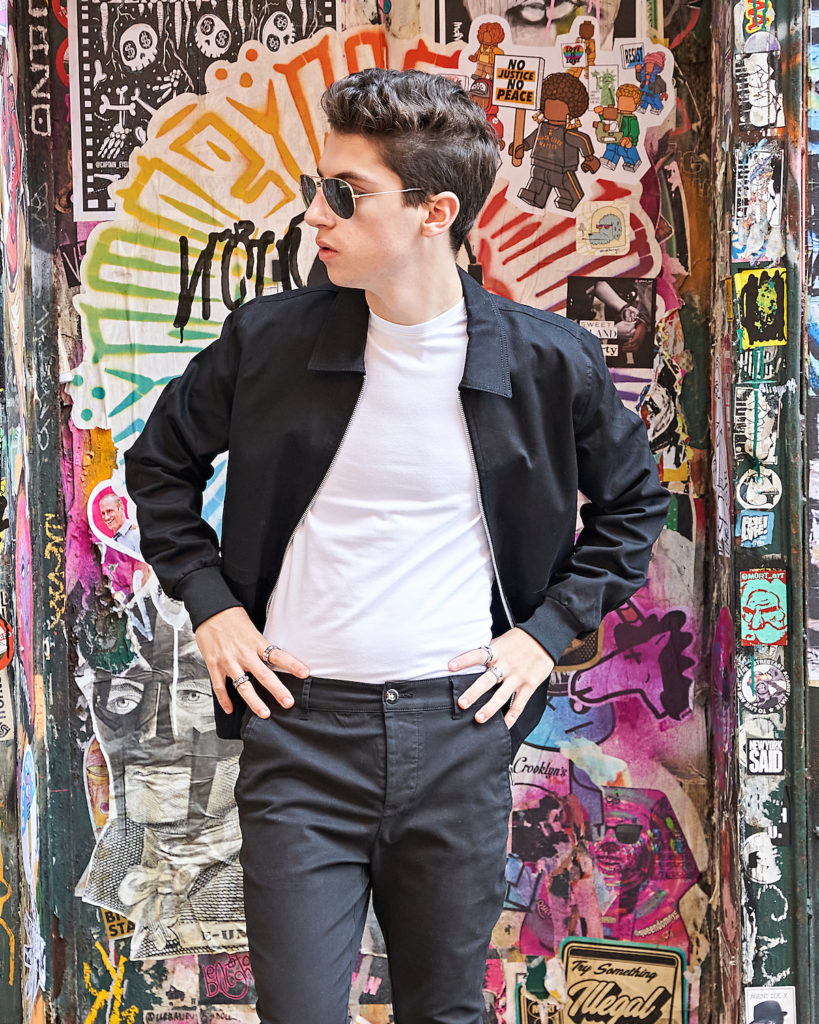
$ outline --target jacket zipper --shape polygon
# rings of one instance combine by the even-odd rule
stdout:
[[[351,415],[346,426],[339,444],[325,473],[290,535],[282,559],[281,566],[283,566],[288,552],[296,533],[305,520],[337,460],[339,454],[350,428],[353,419],[362,399],[367,380],[366,371],[363,376],[360,391]],[[280,568],[279,576],[266,604],[265,613],[265,619],[269,618],[270,608],[277,589],[279,580],[281,576],[281,567]]]
[[[478,505],[490,553],[491,561],[501,600],[507,619],[511,628],[516,626],[505,594],[498,569],[495,553],[482,498],[479,474],[473,446],[460,391],[458,397],[458,403],[465,430],[474,475]]]

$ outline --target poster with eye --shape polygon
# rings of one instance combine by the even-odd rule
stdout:
[[[272,53],[325,27],[335,27],[335,0],[214,0],[206,5],[178,0],[162,0],[149,4],[125,0],[117,4],[83,0],[69,0],[69,55],[71,66],[71,116],[75,219],[99,221],[113,216],[113,204],[107,189],[128,171],[130,152],[147,141],[150,117],[176,95],[205,92],[205,75],[212,62],[235,60],[243,43],[254,38]]]
[[[567,317],[597,336],[600,340],[607,365],[614,367],[651,368],[654,356],[654,328],[656,293],[656,279],[612,278],[590,278],[569,276],[567,288]]]
[[[784,646],[787,642],[788,623],[787,618],[787,579],[785,570],[766,569],[740,570],[741,642],[743,646]]]
[[[643,29],[645,7],[642,3],[624,2],[597,4],[592,0],[437,0],[435,4],[422,5],[422,32],[433,36],[436,42],[461,42],[469,36],[473,21],[483,16],[502,18],[509,24],[512,41],[521,46],[540,46],[553,42],[555,36],[566,32],[567,25],[571,25],[578,13],[585,14],[597,22],[601,39],[608,45],[615,39],[635,38]]]
[[[86,759],[89,806],[99,832],[81,891],[83,900],[133,923],[130,959],[163,958],[192,953],[239,952],[247,948],[239,857],[241,838],[233,791],[237,776],[240,742],[220,739],[215,732],[210,681],[188,621],[173,617],[165,606],[150,609],[145,621],[148,636],[140,638],[139,653],[129,664],[110,668],[100,659],[86,664],[77,680],[89,706],[100,757]],[[93,768],[102,776],[107,766],[104,800],[93,800]]]

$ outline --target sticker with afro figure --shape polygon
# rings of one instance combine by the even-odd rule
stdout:
[[[674,60],[670,51],[646,38],[614,39],[603,48],[596,21],[580,14],[569,29],[551,45],[539,47],[518,43],[506,22],[496,16],[488,15],[472,21],[468,41],[461,53],[457,74],[467,81],[468,94],[485,111],[487,120],[497,134],[500,154],[499,187],[506,183],[506,197],[527,213],[568,216],[583,223],[583,251],[626,256],[633,233],[625,210],[639,211],[642,175],[651,167],[645,151],[647,136],[666,129],[675,108],[673,77]],[[615,195],[620,205],[611,204]]]

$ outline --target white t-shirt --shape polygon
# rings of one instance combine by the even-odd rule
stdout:
[[[457,388],[464,370],[467,339],[464,301],[425,324],[396,325],[371,313],[365,355],[366,377],[364,389],[335,460],[315,500],[292,537],[269,606],[264,636],[307,663],[313,675],[372,683],[446,675],[448,660],[491,639],[490,606],[493,568],[477,497],[477,482]]]

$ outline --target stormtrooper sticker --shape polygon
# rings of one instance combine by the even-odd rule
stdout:
[[[781,709],[786,703],[790,694],[790,677],[780,665],[769,659],[746,659],[739,666],[740,681],[739,694],[741,702],[748,710],[757,714],[767,714]]]
[[[740,570],[740,581],[741,641],[743,646],[784,646],[787,641],[787,579],[785,570],[764,569]]]

